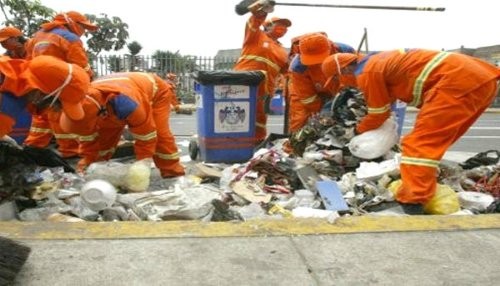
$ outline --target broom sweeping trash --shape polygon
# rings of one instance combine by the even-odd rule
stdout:
[[[20,271],[22,267],[26,262],[31,251],[31,248],[27,246],[10,239],[4,237],[0,237],[0,286],[13,284],[15,278]]]

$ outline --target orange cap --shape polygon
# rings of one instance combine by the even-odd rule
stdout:
[[[267,19],[264,23],[264,26],[268,26],[277,23],[283,24],[284,26],[289,27],[293,24],[291,22],[289,19],[276,17],[272,17],[271,19]]]
[[[78,120],[84,118],[84,111],[81,102],[84,98],[87,91],[90,85],[90,80],[86,71],[82,68],[76,65],[65,62],[55,57],[42,55],[34,58],[28,64],[26,70],[22,73],[21,77],[27,80],[28,84],[34,89],[39,89],[44,93],[60,99],[63,111],[68,116],[74,120]]]
[[[61,25],[67,24],[71,26],[76,30],[81,30],[74,24],[81,24],[84,29],[91,31],[96,31],[98,28],[98,26],[93,24],[89,21],[87,17],[78,12],[74,11],[70,11],[65,13],[60,13],[55,16],[52,22],[47,23],[40,25],[44,29],[53,29],[54,24]]]
[[[12,37],[18,37],[23,35],[21,31],[20,30],[16,28],[11,26],[8,26],[1,29],[0,30],[0,42],[2,42]]]
[[[105,108],[103,101],[102,95],[100,91],[91,87],[88,94],[85,97],[82,102],[82,107],[84,111],[84,117],[79,120],[74,120],[70,118],[64,113],[62,113],[59,122],[62,130],[68,133],[74,133],[80,135],[89,135],[94,133],[97,129],[97,123],[101,109],[101,108]]]
[[[299,48],[301,63],[305,65],[313,65],[322,63],[324,59],[330,55],[331,51],[331,46],[330,42],[326,36],[320,33],[316,33],[306,36],[300,40],[299,44]]]

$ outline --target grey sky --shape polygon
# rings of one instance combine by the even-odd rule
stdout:
[[[368,42],[370,50],[382,50],[402,48],[454,49],[462,45],[472,48],[500,44],[497,18],[500,13],[500,1],[494,0],[357,0],[284,0],[276,2],[294,2],[351,5],[371,5],[445,7],[446,12],[436,12],[327,8],[298,7],[276,6],[272,15],[289,18],[293,23],[287,35],[280,41],[288,47],[292,37],[308,32],[325,31],[333,41],[346,43],[358,48],[365,26],[368,31]],[[239,16],[234,13],[234,6],[239,1],[229,0],[179,0],[175,1],[147,0],[41,0],[42,4],[58,11],[76,10],[83,13],[105,13],[111,16],[118,16],[129,25],[130,41],[138,41],[143,47],[142,54],[147,54],[159,49],[179,52],[184,55],[214,56],[218,49],[241,48],[244,26],[249,15]]]

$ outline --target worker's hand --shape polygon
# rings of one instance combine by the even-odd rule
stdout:
[[[260,11],[267,13],[270,13],[274,11],[274,9],[275,1],[271,0],[259,0],[255,2],[248,6],[248,9],[253,13]]]

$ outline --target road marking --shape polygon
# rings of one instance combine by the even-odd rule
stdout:
[[[482,214],[480,215],[456,215],[398,216],[360,216],[342,217],[332,224],[323,219],[293,219],[271,220],[260,219],[241,222],[220,222],[176,221],[152,222],[151,221],[103,222],[59,223],[41,221],[41,222],[0,222],[1,235],[12,239],[45,240],[72,239],[116,239],[186,237],[257,237],[307,235],[361,233],[389,232],[432,231],[458,231],[484,229],[498,229],[500,225],[500,214]]]

